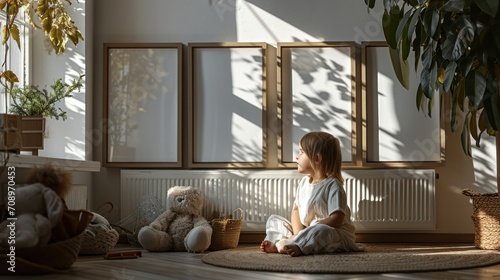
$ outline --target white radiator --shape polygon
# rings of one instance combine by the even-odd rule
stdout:
[[[167,191],[171,187],[180,185],[198,187],[205,195],[203,214],[210,221],[214,210],[229,214],[238,208],[243,208],[243,222],[242,231],[265,231],[265,223],[270,214],[276,214],[289,218],[294,197],[294,192],[302,176],[295,170],[274,170],[270,171],[244,170],[121,170],[121,220],[134,213],[143,197],[152,195],[160,200],[165,208]],[[359,232],[415,230],[435,230],[435,170],[348,170],[343,173],[348,201],[352,214],[352,218]]]

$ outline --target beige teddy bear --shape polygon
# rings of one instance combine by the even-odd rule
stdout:
[[[138,240],[142,247],[150,251],[177,251],[202,252],[210,246],[212,232],[212,228],[206,219],[201,214],[204,198],[203,194],[197,188],[182,186],[176,186],[169,189],[167,193],[167,210],[160,215],[149,225],[142,228],[138,234]]]

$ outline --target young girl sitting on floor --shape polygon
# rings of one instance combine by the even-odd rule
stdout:
[[[299,142],[299,153],[296,157],[299,173],[307,175],[300,182],[296,192],[290,221],[278,215],[271,215],[266,224],[266,237],[259,247],[262,251],[268,253],[283,253],[294,257],[303,255],[352,251],[361,251],[365,249],[355,242],[355,228],[351,220],[346,194],[343,188],[343,180],[341,172],[342,161],[339,140],[327,132],[311,132],[304,135]]]

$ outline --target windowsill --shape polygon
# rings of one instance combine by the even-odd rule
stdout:
[[[7,166],[12,166],[18,168],[27,168],[42,167],[48,164],[57,167],[70,171],[93,172],[99,172],[101,168],[101,163],[97,161],[87,161],[79,160],[63,159],[28,155],[10,154]]]

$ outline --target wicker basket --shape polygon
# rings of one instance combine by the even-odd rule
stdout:
[[[498,194],[482,194],[470,189],[465,189],[462,193],[467,196],[471,197],[473,204],[473,213],[472,217],[475,227],[475,247],[481,249],[489,249],[500,250],[500,227],[499,223],[500,219],[500,198]]]
[[[243,209],[239,208],[232,212],[235,214],[239,214],[239,218],[234,219],[230,218],[219,218],[213,219],[210,223],[213,229],[211,240],[211,244],[208,249],[212,251],[228,249],[236,248],[238,244],[241,230],[242,220],[242,210]],[[235,217],[235,215],[232,216]]]
[[[112,227],[107,221],[100,221],[100,223],[93,223],[89,224],[84,233],[82,240],[81,248],[79,254],[82,255],[96,255],[100,254],[104,255],[114,248],[118,242],[119,238],[119,234],[117,230]],[[108,206],[109,208],[104,214],[103,212],[102,218],[106,219],[113,209],[115,205],[108,201],[101,204],[94,213],[97,215],[103,207]]]
[[[82,240],[81,248],[79,254],[82,255],[87,255],[106,254],[115,247],[118,242],[119,237],[119,233],[114,229],[108,226],[101,224],[90,224],[87,228],[83,235]]]
[[[60,272],[66,272],[77,259],[81,244],[83,232],[90,221],[92,214],[86,211],[66,210],[64,214],[64,223],[65,227],[64,232],[71,236],[64,240],[47,244],[48,245],[26,248],[15,248],[15,274],[8,270],[12,266],[9,262],[11,259],[9,249],[0,249],[0,274],[7,274],[11,275],[18,274],[38,274]]]

